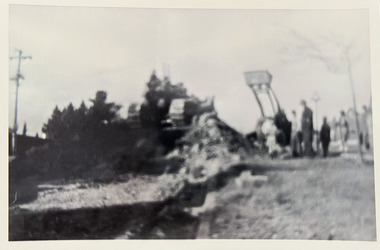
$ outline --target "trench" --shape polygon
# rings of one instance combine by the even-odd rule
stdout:
[[[252,175],[261,175],[268,171],[286,171],[295,169],[284,166],[270,166],[259,163],[242,162],[233,165],[200,183],[186,183],[177,194],[162,201],[152,202],[144,202],[113,206],[108,206],[93,208],[84,208],[68,210],[62,210],[32,211],[15,207],[9,209],[9,240],[14,241],[39,240],[66,240],[89,239],[196,239],[201,223],[200,217],[191,214],[187,208],[202,207],[208,193],[218,191],[227,185],[229,181],[237,177],[244,171],[250,171]]]

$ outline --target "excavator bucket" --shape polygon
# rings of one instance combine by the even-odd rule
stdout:
[[[264,118],[273,118],[280,110],[280,106],[278,101],[271,87],[272,75],[266,70],[261,70],[259,71],[250,71],[244,73],[247,85],[250,87],[258,103],[261,113]]]

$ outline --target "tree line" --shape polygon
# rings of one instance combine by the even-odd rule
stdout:
[[[54,140],[67,139],[79,139],[86,135],[94,135],[100,129],[109,127],[120,121],[119,111],[122,106],[111,102],[107,102],[107,91],[97,91],[95,99],[90,99],[92,104],[88,109],[83,100],[79,107],[75,109],[71,102],[67,107],[66,107],[61,110],[56,106],[51,116],[45,124],[43,125],[42,132],[46,134],[46,138]]]

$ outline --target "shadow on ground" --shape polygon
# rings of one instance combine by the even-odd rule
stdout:
[[[170,201],[151,203],[147,202],[129,205],[71,210],[32,212],[20,209],[14,209],[10,211],[9,236],[9,240],[34,240],[99,239],[125,238],[134,239],[158,238],[177,239],[195,238],[199,223],[199,219],[171,206]]]

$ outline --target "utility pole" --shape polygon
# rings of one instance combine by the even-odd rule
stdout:
[[[357,109],[356,100],[355,91],[352,73],[352,67],[350,59],[349,59],[347,55],[347,64],[348,76],[352,94],[353,103],[354,115],[355,119],[358,143],[358,149],[361,161],[363,162],[363,154],[362,149],[360,143],[360,130],[358,118],[357,113]],[[348,54],[348,53],[349,52],[345,53]]]
[[[21,73],[21,61],[27,59],[32,59],[32,57],[30,56],[23,56],[22,53],[23,53],[22,50],[15,49],[18,52],[18,56],[10,57],[11,60],[16,59],[18,59],[18,67],[16,77],[11,78],[10,80],[12,80],[16,82],[16,89],[15,108],[15,112],[13,128],[13,141],[12,146],[13,144],[12,154],[15,155],[16,155],[17,150],[16,139],[18,126],[17,121],[18,101],[18,90],[20,83],[20,79],[24,79],[24,77]]]

